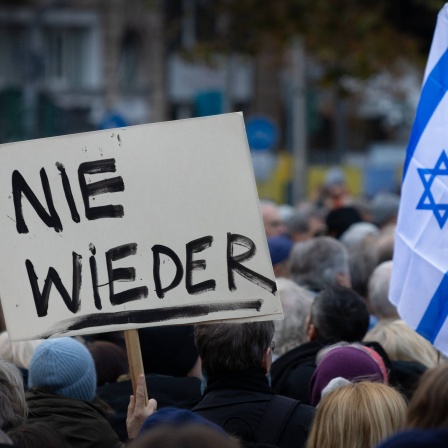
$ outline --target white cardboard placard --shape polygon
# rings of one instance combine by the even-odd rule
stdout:
[[[242,114],[228,114],[217,116],[153,124],[0,145],[0,217],[1,239],[0,296],[11,341],[129,329],[155,325],[168,325],[236,319],[282,318],[282,313],[265,237]]]

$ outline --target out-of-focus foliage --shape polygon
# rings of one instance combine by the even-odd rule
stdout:
[[[281,48],[287,46],[295,36],[303,36],[308,53],[312,55],[325,66],[325,80],[332,82],[347,74],[360,78],[364,78],[386,66],[390,66],[400,58],[421,62],[425,62],[438,11],[444,2],[436,0],[277,0],[273,1],[257,0],[223,0],[205,1],[197,0],[208,7],[209,13],[216,18],[216,31],[213,36],[207,35],[207,39],[199,39],[194,51],[198,55],[205,55],[216,51],[223,52],[236,51],[254,54],[259,51],[266,42],[274,43]]]

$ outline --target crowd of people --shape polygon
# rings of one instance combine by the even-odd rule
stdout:
[[[430,447],[448,446],[448,365],[443,355],[402,321],[387,295],[393,267],[393,244],[399,197],[393,194],[381,194],[369,201],[356,200],[348,195],[339,172],[329,172],[322,193],[314,200],[291,207],[262,201],[260,207],[284,316],[283,320],[156,327],[140,329],[139,334],[145,376],[139,376],[134,395],[123,334],[119,332],[35,341],[10,342],[7,331],[0,333],[0,446],[28,448],[231,448],[245,447],[318,448]],[[146,402],[145,387],[151,400]]]

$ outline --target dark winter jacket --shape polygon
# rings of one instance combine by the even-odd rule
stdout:
[[[201,382],[198,378],[192,377],[174,377],[165,375],[149,374],[145,376],[149,397],[156,399],[158,409],[169,406],[190,410],[201,400]],[[130,380],[106,384],[97,389],[97,393],[98,397],[112,407],[115,412],[108,416],[110,424],[117,433],[122,441],[127,441],[126,421],[129,398],[132,393],[132,385]]]
[[[327,345],[318,341],[312,341],[303,344],[289,351],[276,360],[272,365],[271,372],[272,386],[277,393],[299,400],[303,403],[310,404],[309,387],[309,383],[316,367],[316,356],[319,351]]]
[[[224,375],[214,378],[210,378],[203,399],[192,411],[219,425],[227,432],[240,438],[244,442],[268,443],[262,437],[263,417],[276,393],[268,384],[268,379],[261,369],[254,369],[246,372]],[[284,448],[299,448],[305,445],[315,409],[297,402],[295,406],[284,422],[276,446]],[[275,425],[270,421],[273,431]]]
[[[122,448],[123,444],[111,427],[107,420],[105,411],[99,402],[74,399],[52,394],[41,388],[33,388],[26,392],[26,398],[29,409],[28,421],[43,421],[51,424],[57,429],[67,442],[68,446],[75,448]]]

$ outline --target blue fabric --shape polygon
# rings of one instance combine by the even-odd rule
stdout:
[[[189,424],[196,424],[205,425],[213,429],[222,434],[227,435],[227,433],[219,426],[202,417],[197,414],[187,410],[170,407],[166,407],[157,411],[146,419],[141,428],[139,435],[153,428],[168,424],[177,427],[183,426]]]
[[[436,448],[444,448],[448,447],[448,429],[433,429],[429,430],[417,429],[415,430],[411,430],[400,432],[378,445],[377,448],[429,448],[427,447]]]
[[[429,75],[422,90],[421,95],[408,146],[403,172],[403,181],[404,181],[410,162],[413,156],[418,143],[435,110],[444,96],[448,89],[448,81],[446,75],[448,72],[448,49],[442,56]]]
[[[85,400],[93,400],[96,392],[96,373],[93,359],[87,348],[82,344],[74,339],[67,337],[50,339],[43,342],[36,348],[30,361],[28,383],[30,387],[41,387],[53,393],[70,398]]]
[[[448,271],[444,276],[440,284],[430,302],[416,330],[420,334],[433,343],[440,331],[448,315],[448,303],[447,299],[448,295]]]
[[[294,244],[288,237],[284,236],[278,236],[274,237],[270,237],[267,239],[272,265],[283,262],[283,261],[287,260]]]

